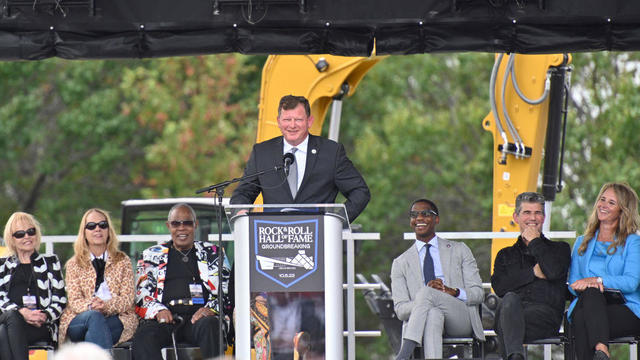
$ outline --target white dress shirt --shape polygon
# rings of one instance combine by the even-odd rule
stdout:
[[[445,281],[444,275],[440,258],[438,244],[438,239],[436,235],[428,242],[431,246],[429,249],[429,253],[432,258],[434,266],[434,271],[435,277],[442,280],[443,284],[447,285]],[[426,252],[427,247],[425,242],[416,239],[415,243],[420,259],[420,265],[422,270],[423,282],[424,284],[424,269],[423,269]],[[459,288],[460,294],[459,292],[458,300],[467,301],[466,292],[463,288]]]

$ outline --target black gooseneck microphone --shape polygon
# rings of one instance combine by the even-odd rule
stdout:
[[[292,153],[288,152],[283,155],[283,159],[284,169],[285,176],[288,176],[290,167],[295,161],[295,157]]]

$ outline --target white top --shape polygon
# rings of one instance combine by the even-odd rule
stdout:
[[[97,290],[94,295],[104,301],[109,301],[112,297],[105,276],[104,279]],[[101,259],[105,261],[105,266],[109,257],[108,253],[109,252],[105,250],[105,251],[100,257],[96,257],[93,253],[90,252],[91,260],[92,261],[97,258]]]

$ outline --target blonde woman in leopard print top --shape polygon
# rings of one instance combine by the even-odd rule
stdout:
[[[61,344],[67,337],[74,342],[85,341],[94,343],[109,350],[113,345],[127,340],[133,336],[138,324],[138,318],[134,311],[134,285],[133,270],[129,257],[118,248],[118,239],[109,215],[106,211],[95,208],[87,211],[82,218],[74,248],[74,256],[66,263],[66,281],[68,297],[68,305],[61,318],[60,325],[60,340]]]

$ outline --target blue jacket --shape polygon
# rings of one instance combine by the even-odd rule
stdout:
[[[625,245],[622,249],[618,248],[616,252],[612,255],[608,255],[606,261],[606,272],[602,274],[595,274],[602,278],[604,287],[621,290],[627,300],[626,305],[636,316],[640,317],[640,236],[632,234],[627,237]],[[578,256],[578,249],[583,241],[584,236],[578,237],[574,245],[568,283],[571,284],[580,279],[593,276],[588,270],[598,236],[598,231],[590,242],[584,254]],[[578,299],[577,298],[571,302],[568,312],[569,317]],[[569,287],[572,294],[577,295],[575,291]]]

